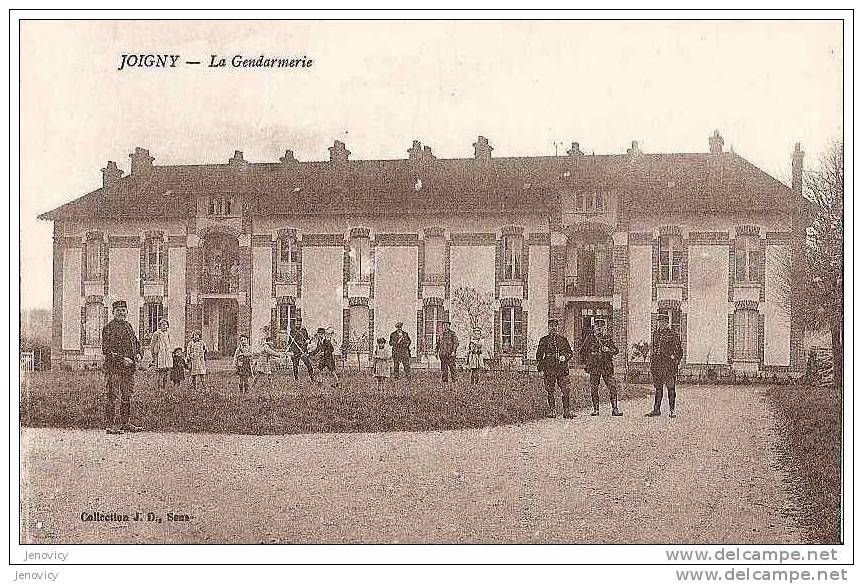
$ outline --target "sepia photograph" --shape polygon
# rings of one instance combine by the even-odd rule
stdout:
[[[706,19],[443,19],[256,19],[45,18],[31,12],[11,22],[18,40],[19,157],[20,291],[11,308],[19,317],[18,403],[12,403],[13,562],[102,561],[74,544],[146,544],[122,550],[141,563],[157,562],[166,544],[387,544],[385,550],[426,553],[400,544],[519,544],[476,552],[503,564],[535,544],[592,544],[544,547],[543,563],[701,563],[779,558],[759,553],[792,545],[808,565],[851,560],[847,446],[852,430],[845,400],[844,177],[846,18]],[[178,562],[242,562],[250,547],[208,553],[205,545]]]

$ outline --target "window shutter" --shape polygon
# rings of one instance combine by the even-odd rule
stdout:
[[[494,353],[496,357],[500,352],[502,343],[501,338],[501,325],[502,311],[497,309],[494,313]]]
[[[765,255],[762,249],[750,250],[750,276],[752,282],[763,283],[764,281],[765,259]]]
[[[139,276],[141,280],[141,292],[143,295],[143,281],[147,279],[146,266],[147,243],[146,239],[142,244],[140,256],[140,261]]]
[[[735,251],[735,283],[741,283],[746,281],[746,250],[738,247]]]
[[[146,337],[145,333],[146,327],[146,303],[139,308],[139,338],[142,344],[143,344]]]
[[[168,264],[168,248],[165,239],[159,242],[160,249],[159,260],[159,266],[160,278],[163,280],[167,280]]]
[[[271,308],[270,330],[270,334],[273,335],[278,329],[278,308]]]

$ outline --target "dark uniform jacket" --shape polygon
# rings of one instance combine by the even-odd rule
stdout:
[[[537,351],[536,358],[538,370],[550,374],[568,374],[568,365],[569,361],[574,354],[566,338],[557,334],[544,336],[540,339]],[[562,362],[558,359],[561,355],[565,358]]]
[[[308,354],[308,344],[310,340],[309,334],[305,327],[301,327],[297,330],[292,330],[290,334],[291,336],[291,340],[287,349],[294,352],[298,349],[301,354]]]
[[[651,373],[656,376],[665,377],[676,374],[679,363],[682,358],[682,352],[680,339],[677,333],[669,329],[666,330],[656,329],[652,336],[650,360],[651,358]]]
[[[580,349],[580,357],[584,365],[585,371],[590,375],[612,375],[614,371],[613,361],[612,357],[620,352],[608,334],[597,334],[590,330],[586,335]],[[608,347],[608,351],[602,351],[602,347]]]
[[[411,339],[407,332],[397,330],[392,332],[389,341],[389,345],[393,347],[392,353],[393,357],[400,356],[405,356],[410,357],[411,351],[410,352]]]
[[[135,370],[135,358],[141,354],[141,347],[138,339],[130,323],[125,320],[112,319],[104,327],[102,331],[102,350],[105,357],[103,369],[106,373],[125,373],[132,374]],[[132,359],[133,365],[127,365],[123,362],[124,357]]]
[[[451,329],[443,332],[438,340],[437,346],[435,350],[437,357],[445,356],[449,356],[455,353],[458,347],[459,342],[455,334]]]

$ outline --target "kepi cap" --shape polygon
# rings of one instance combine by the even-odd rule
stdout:
[[[127,302],[124,300],[117,300],[112,303],[112,310],[114,310],[118,308],[127,308]]]

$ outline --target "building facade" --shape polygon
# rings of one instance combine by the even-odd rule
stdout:
[[[625,154],[586,155],[575,142],[566,156],[498,158],[486,138],[476,139],[473,159],[438,159],[417,141],[402,160],[351,160],[344,143],[335,141],[328,161],[298,162],[290,150],[276,163],[249,163],[238,150],[225,165],[158,166],[147,150],[135,148],[128,177],[111,161],[103,170],[103,187],[41,216],[54,222],[53,342],[56,359],[75,369],[101,360],[100,333],[114,300],[123,298],[145,344],[162,317],[168,317],[177,346],[198,330],[213,355],[231,356],[240,333],[256,338],[265,325],[282,337],[299,317],[307,328],[333,327],[349,363],[364,362],[375,338],[388,335],[398,320],[415,336],[416,358],[434,367],[433,347],[443,320],[451,317],[465,342],[468,299],[483,298],[488,308],[483,325],[491,358],[530,359],[550,317],[561,318],[564,334],[577,346],[584,331],[596,318],[606,318],[620,350],[618,366],[640,359],[633,345],[648,342],[658,314],[668,313],[684,344],[684,368],[726,367],[748,372],[800,373],[803,365],[803,328],[794,280],[807,220],[801,193],[803,154],[798,145],[792,156],[792,184],[790,188],[723,147],[722,137],[715,131],[704,154],[652,154],[642,152],[635,141]]]

